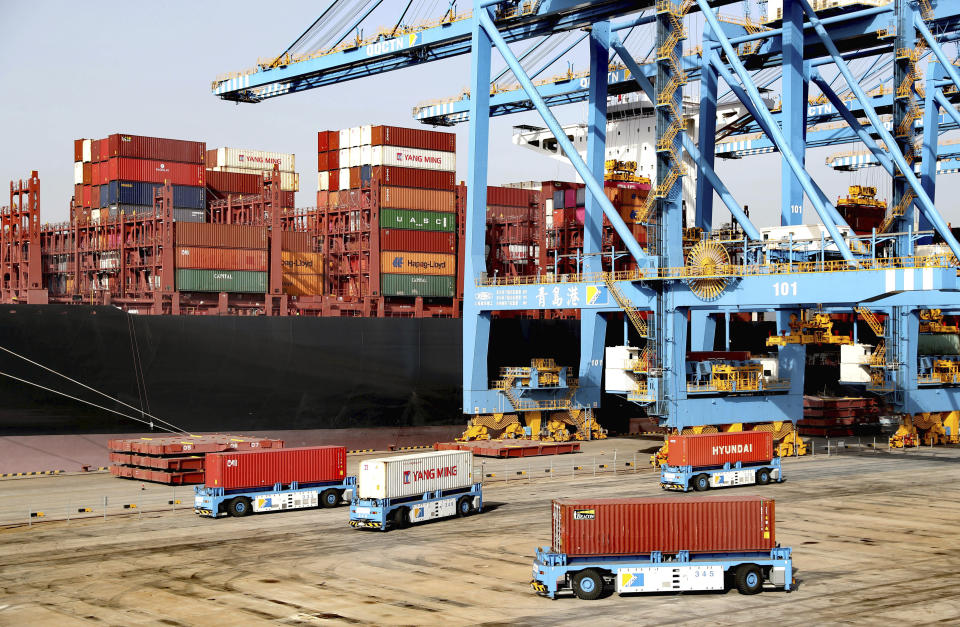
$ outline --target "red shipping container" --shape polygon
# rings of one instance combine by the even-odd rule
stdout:
[[[455,192],[449,191],[384,186],[380,190],[380,207],[423,211],[452,212],[456,211],[456,199]]]
[[[329,173],[329,190],[334,191],[339,190],[340,184],[340,178],[338,169],[332,169]]]
[[[103,184],[101,172],[101,164],[98,162],[93,162],[91,165],[91,183],[94,185],[99,185]]]
[[[577,203],[576,202],[577,189],[565,189],[564,192],[564,207],[568,209],[576,207]]]
[[[313,241],[313,235],[306,232],[282,231],[281,249],[284,251],[295,252],[314,252]]]
[[[74,202],[77,206],[82,205],[83,199],[83,184],[76,184],[74,191]]]
[[[450,152],[456,152],[456,136],[452,133],[388,126],[374,126],[371,130],[371,144],[375,146],[382,146],[380,145]]]
[[[520,207],[528,207],[532,204],[538,203],[540,190],[523,189],[494,186],[489,186],[487,190],[487,206]]]
[[[536,207],[524,206],[487,206],[487,219],[488,223],[505,223],[532,222],[535,218]]]
[[[336,446],[318,446],[297,448],[271,449],[260,451],[227,452],[207,454],[205,465],[205,484],[209,487],[219,487],[231,489],[272,487],[276,483],[288,484],[296,481],[301,484],[341,481],[346,477],[346,448]]]
[[[92,168],[93,164],[88,162],[84,162],[82,166],[82,182],[84,185],[88,185],[92,184]]]
[[[100,153],[101,144],[100,140],[91,140],[91,161],[95,164],[101,161],[101,151]]]
[[[262,193],[262,176],[258,174],[224,172],[205,170],[206,187],[224,197],[230,194],[252,195]]]
[[[772,433],[767,431],[746,431],[740,432],[687,435],[673,435],[668,437],[668,454],[667,463],[672,466],[692,466],[696,467],[719,466],[729,462],[759,463],[768,462],[773,459],[773,440]]]
[[[349,185],[350,189],[359,189],[361,186],[361,167],[356,166],[349,168]]]
[[[331,151],[327,153],[327,171],[338,171],[340,167],[340,156],[339,151]]]
[[[124,158],[112,157],[108,160],[109,168],[109,180],[120,180],[142,182],[163,183],[166,179],[175,185],[205,186],[205,170],[203,165],[131,158]]]
[[[267,228],[262,226],[249,226],[245,225],[178,222],[175,226],[175,242],[177,246],[252,249],[267,249]]]
[[[191,269],[220,270],[235,270],[265,272],[269,270],[267,251],[263,249],[257,250],[223,248],[179,247],[176,252],[176,264],[178,268]]]
[[[108,147],[107,154],[102,158],[113,157],[128,157],[152,160],[194,164],[205,164],[205,142],[199,142],[131,135],[117,133],[109,136],[106,140]],[[198,183],[189,183],[190,186]]]
[[[75,139],[74,142],[74,162],[81,162],[83,159],[83,139]]]
[[[328,131],[318,131],[318,153],[323,153],[329,150],[329,135]]]
[[[99,153],[100,161],[105,161],[110,157],[109,150],[109,138],[104,138],[95,142],[99,142]]]
[[[389,166],[377,166],[372,168],[372,179],[379,181],[381,185],[450,191],[455,189],[455,173]]]
[[[82,186],[82,205],[88,208],[92,206],[92,186],[86,184]],[[98,199],[98,207],[99,205],[99,197]]]
[[[339,138],[339,131],[327,131],[328,135],[328,151],[337,151],[340,149]]]
[[[457,253],[456,238],[456,233],[397,229],[380,229],[380,246],[382,250],[391,250],[407,252],[452,253]]]
[[[751,552],[769,551],[776,546],[774,500],[755,496],[710,496],[701,498],[667,497],[604,499],[558,499],[553,501],[552,533],[552,550],[569,555],[645,555],[655,551],[673,555],[681,550],[696,553]]]
[[[326,152],[318,153],[318,172],[323,172],[328,171],[329,156],[331,153]]]

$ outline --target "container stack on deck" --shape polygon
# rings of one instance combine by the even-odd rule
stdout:
[[[268,286],[268,243],[266,227],[229,224],[194,224],[180,223],[175,230],[177,275],[176,280],[177,290],[183,292],[204,292],[265,294]]]
[[[488,186],[487,205],[487,228],[486,237],[488,274],[499,276],[533,276],[537,275],[540,240],[544,223],[539,184],[522,187],[502,187]],[[467,188],[460,185],[458,192],[465,202]]]
[[[295,155],[288,153],[271,152],[238,148],[222,147],[206,151],[207,168],[215,172],[259,176],[266,172],[271,172],[278,167],[280,174],[280,186],[282,191],[289,192],[299,191],[299,177],[295,169]],[[240,178],[231,183],[219,183],[228,187],[239,186],[244,179]],[[230,180],[225,177],[218,177],[218,181]]]
[[[318,224],[322,235],[327,271],[326,283],[330,296],[337,300],[337,307],[328,313],[356,315],[456,316],[458,311],[459,233],[463,226],[455,191],[455,136],[449,133],[385,126],[366,126],[318,133]]]
[[[282,448],[284,444],[283,440],[223,434],[191,435],[160,437],[147,437],[136,439],[115,439],[108,442],[111,464],[110,471],[115,476],[175,485],[200,484],[204,482],[205,454],[224,451],[237,451]]]
[[[859,435],[879,423],[879,406],[876,398],[833,397],[824,397],[804,396],[804,417],[796,424],[801,435],[827,437],[838,437]]]

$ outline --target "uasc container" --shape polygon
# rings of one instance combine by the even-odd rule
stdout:
[[[580,556],[589,555],[645,555],[655,551],[672,554],[682,551],[694,553],[710,553],[768,551],[776,546],[774,500],[752,496],[717,496],[692,499],[680,497],[659,497],[604,499],[558,499],[553,501],[552,534],[552,548],[554,552]]]
[[[307,447],[207,453],[205,463],[205,486],[210,487],[221,487],[225,489],[246,489],[270,487],[278,483],[287,484],[294,482],[305,484],[339,481],[344,479],[346,471],[346,451],[344,447],[334,446]]]
[[[385,251],[381,253],[381,272],[385,274],[415,274],[439,276],[447,276],[456,274],[456,255],[450,254],[415,252]]]
[[[748,431],[742,432],[669,436],[667,463],[672,466],[691,466],[695,467],[720,466],[729,462],[758,463],[767,462],[773,459],[773,441],[772,432],[764,431]]]
[[[472,473],[473,455],[468,451],[441,451],[391,457],[370,459],[361,461],[358,476],[358,497],[364,499],[398,498],[417,495],[439,490],[450,490],[472,486],[474,482]]]
[[[456,216],[452,213],[447,213],[420,211],[401,209],[382,209],[380,216],[380,223],[382,228],[389,229],[403,229],[427,231],[447,232],[451,233],[456,231]]]

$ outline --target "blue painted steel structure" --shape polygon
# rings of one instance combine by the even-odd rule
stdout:
[[[743,311],[776,313],[779,331],[787,331],[788,314],[818,303],[828,312],[850,312],[863,303],[889,320],[882,331],[886,355],[874,352],[880,374],[871,387],[907,414],[960,407],[960,386],[918,384],[919,310],[932,308],[960,314],[956,259],[960,246],[934,205],[936,169],[926,161],[915,176],[918,158],[937,154],[938,133],[960,121],[945,86],[960,86],[960,74],[943,52],[942,43],[960,38],[959,3],[935,2],[931,10],[903,0],[863,10],[838,10],[820,18],[807,0],[784,0],[784,26],[752,33],[717,19],[714,11],[726,1],[584,2],[558,0],[528,3],[475,0],[471,16],[397,38],[384,40],[217,82],[214,92],[226,100],[253,101],[462,54],[471,54],[471,98],[441,105],[428,116],[458,122],[467,106],[470,122],[464,304],[464,411],[469,414],[510,413],[516,402],[491,382],[486,368],[492,311],[578,309],[581,313],[581,361],[576,385],[523,389],[525,410],[591,409],[599,405],[604,327],[610,313],[648,312],[647,354],[632,370],[642,376],[642,388],[622,391],[668,428],[797,420],[802,414],[803,345],[778,347],[779,377],[789,383],[776,389],[732,394],[688,395],[685,371],[688,324],[691,319],[692,347],[707,347],[713,335],[709,315]],[[585,260],[580,273],[561,277],[490,277],[486,275],[484,245],[490,115],[533,109],[539,113],[586,185]],[[705,110],[715,109],[721,77],[755,119],[739,130],[763,133],[760,149],[776,148],[781,154],[785,184],[780,194],[782,223],[795,225],[804,196],[814,206],[825,231],[818,246],[795,247],[795,241],[764,242],[714,172],[710,125],[702,129],[699,151],[677,126],[682,120],[678,104],[684,81],[700,80]],[[639,87],[651,95],[657,114],[658,179],[653,210],[647,217],[648,249],[641,247],[605,196],[601,172],[608,93]],[[807,147],[861,140],[887,172],[903,181],[887,232],[860,238],[849,236],[842,217],[804,167]],[[711,194],[716,190],[748,234],[742,243],[724,242],[734,257],[712,265],[684,265],[679,194],[684,150],[695,157],[699,171],[696,224],[705,230],[712,226]],[[536,87],[509,45],[535,36],[590,26],[591,72],[586,76]],[[926,120],[909,101],[919,79],[894,87],[893,93],[868,95],[849,68],[847,60],[893,53],[899,60],[916,61],[914,28],[942,67],[925,85]],[[608,218],[639,269],[614,274],[599,272],[594,255],[602,217]],[[550,111],[550,106],[587,99],[589,143],[586,162],[577,153]],[[638,64],[616,34],[641,22],[656,23],[655,60]],[[769,112],[750,73],[766,67],[782,67],[784,90],[781,113]],[[915,206],[953,255],[914,256],[915,244],[929,234],[914,231],[910,210]],[[709,26],[701,53],[683,56],[683,15],[698,8]],[[521,85],[520,91],[491,94],[491,54],[496,49]],[[854,100],[842,100],[819,71],[831,65],[841,74]],[[830,104],[809,108],[806,95],[807,77],[823,91]],[[922,122],[925,143],[917,156],[896,139],[910,139]],[[630,70],[607,71],[610,47]],[[694,286],[714,281],[724,286],[706,296]],[[840,119],[848,124],[844,129],[817,129],[817,125]],[[655,15],[614,21],[651,7]],[[894,118],[889,130],[878,112],[890,110]],[[933,103],[946,110],[943,118],[930,110]],[[893,30],[897,37],[878,37]]]

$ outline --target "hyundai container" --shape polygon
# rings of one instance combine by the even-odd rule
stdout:
[[[355,485],[355,478],[346,476],[346,450],[340,446],[318,446],[256,451],[210,453],[206,455],[204,485],[195,487],[194,509],[196,514],[217,518],[227,515],[242,516],[252,513],[319,507],[332,507],[342,503],[344,491],[352,491]]]
[[[449,254],[416,252],[382,251],[381,256],[381,273],[386,274],[413,274],[437,276],[451,276],[456,274],[456,255]]]
[[[480,511],[482,507],[482,488],[480,483],[474,483],[473,470],[473,453],[468,451],[441,451],[366,460],[360,461],[355,496],[351,503],[349,524],[354,527],[378,529],[401,528],[413,523],[457,515],[464,516]]]
[[[766,583],[789,591],[793,585],[791,550],[776,544],[774,500],[753,496],[737,497],[705,497],[693,500],[673,497],[602,499],[557,499],[552,502],[552,546],[537,549],[531,584],[536,591],[552,598],[569,589],[580,599],[596,599],[608,592],[626,593],[707,590],[724,590],[732,584],[743,594],[759,593]]]
[[[110,157],[126,157],[196,164],[204,164],[206,147],[204,142],[189,141],[123,134],[111,134],[101,144],[106,143],[106,155],[101,148],[101,160]]]
[[[771,482],[781,482],[785,480],[782,470],[781,459],[774,456],[772,432],[766,431],[748,431],[723,433],[680,435],[669,436],[667,443],[667,461],[661,468],[661,488],[686,491],[703,491],[712,488],[757,484],[764,485]]]
[[[178,291],[195,292],[222,292],[263,294],[267,291],[268,283],[268,272],[262,272],[231,270],[176,269],[176,287]]]
[[[452,213],[447,213],[407,210],[402,209],[383,209],[380,214],[380,224],[382,228],[389,228],[445,232],[456,232],[456,215]]]

